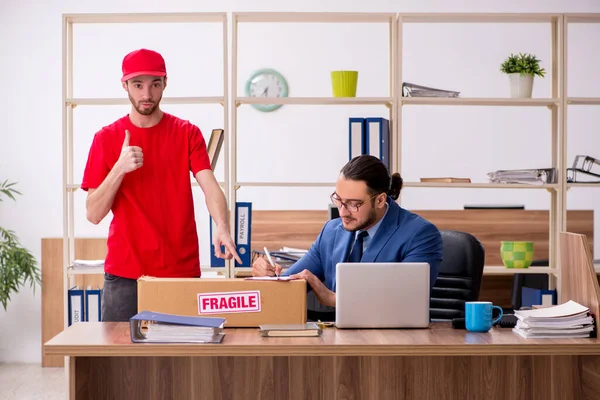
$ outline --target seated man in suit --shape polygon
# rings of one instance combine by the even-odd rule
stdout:
[[[387,168],[378,158],[368,155],[363,155],[354,158],[343,167],[336,182],[336,189],[330,198],[339,210],[340,218],[328,221],[307,253],[283,274],[307,281],[320,303],[326,306],[335,307],[336,303],[335,288],[335,265],[340,262],[428,262],[431,268],[430,275],[431,287],[435,283],[443,254],[443,244],[441,234],[435,225],[421,217],[402,208],[395,201],[398,197],[404,181],[398,173],[390,175]],[[277,264],[273,267],[262,257],[253,262],[252,271],[253,276],[270,276],[280,273],[282,267]]]

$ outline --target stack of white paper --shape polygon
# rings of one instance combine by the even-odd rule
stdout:
[[[501,170],[489,172],[487,175],[492,183],[505,183],[528,184],[537,185],[557,183],[557,177],[556,168],[541,168],[539,169],[529,169],[507,170]]]
[[[515,311],[515,315],[518,319],[513,331],[526,338],[588,338],[594,330],[594,321],[590,313],[588,308],[574,301],[570,301],[560,305],[545,308],[522,311]]]
[[[86,260],[76,259],[70,266],[71,271],[78,272],[100,272],[104,270],[104,264],[105,260]]]
[[[453,98],[458,96],[459,98],[460,92],[451,90],[447,90],[424,86],[408,82],[403,82],[402,87],[402,93],[403,97],[449,97]]]
[[[147,330],[146,337],[148,341],[155,342],[212,342],[223,330],[223,325],[218,328],[195,326],[188,326],[171,324],[157,323],[149,323]]]

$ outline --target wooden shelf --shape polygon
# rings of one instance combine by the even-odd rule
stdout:
[[[65,102],[65,106],[87,106],[110,105],[130,105],[131,103],[128,98],[67,98]],[[209,96],[205,97],[165,97],[161,100],[161,104],[222,104],[224,101],[224,97],[214,96]]]
[[[493,189],[555,189],[560,188],[558,184],[531,185],[527,184],[517,184],[485,183],[456,183],[434,182],[406,182],[402,185],[405,187],[414,187],[447,188],[467,188],[474,189],[478,188]]]
[[[545,267],[515,268],[511,269],[503,266],[485,266],[483,273],[485,275],[503,275],[526,274],[552,274],[556,275],[557,271],[555,268]]]
[[[69,184],[67,185],[66,186],[66,190],[74,192],[80,189],[81,185],[79,184]],[[199,187],[199,186],[198,182],[194,180],[195,181],[190,181],[191,186],[194,187]],[[218,182],[221,187],[223,187],[225,186],[225,182],[220,181]]]
[[[516,98],[448,98],[426,97],[401,97],[401,103],[405,105],[438,105],[471,106],[504,106],[527,107],[553,106],[559,104],[559,99],[547,98],[549,99],[541,98],[524,99]]]
[[[85,275],[103,275],[104,273],[104,266],[100,266],[98,267],[94,267],[72,268],[68,268],[67,271],[68,276]]]
[[[590,187],[599,188],[600,188],[600,183],[567,183],[567,188]]]
[[[584,14],[578,13],[565,13],[564,15],[566,23],[600,23],[600,13],[588,13]]]
[[[234,22],[287,23],[393,23],[396,19],[396,13],[350,13],[328,12],[236,12],[232,15]]]
[[[235,100],[237,104],[262,104],[303,105],[388,105],[393,103],[393,97],[344,97],[346,98],[326,97],[264,97],[260,98],[254,97],[237,97]]]
[[[241,187],[335,187],[336,184],[334,182],[330,183],[324,182],[237,182],[233,185]]]
[[[85,275],[104,275],[104,269],[103,265],[98,267],[87,267],[79,269],[75,268],[71,268],[67,269],[68,276]],[[223,267],[213,267],[205,266],[200,268],[204,278],[216,278],[225,277],[224,273],[227,269]]]
[[[600,97],[571,97],[567,98],[567,104],[572,105],[600,105]]]
[[[520,269],[510,269],[503,266],[485,266],[483,273],[485,275],[503,275],[526,274],[556,274],[556,269],[548,267],[535,267]],[[246,277],[251,276],[251,269],[242,267],[236,267],[235,271],[235,277]],[[600,265],[598,269],[600,272]]]
[[[399,13],[400,23],[546,23],[555,22],[560,19],[561,14],[541,13]]]
[[[68,23],[160,23],[174,23],[197,22],[215,22],[226,23],[227,13],[221,12],[216,12],[212,13],[138,13],[94,14],[62,14]]]

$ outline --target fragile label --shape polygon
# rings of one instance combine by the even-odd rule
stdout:
[[[261,312],[260,291],[241,291],[240,292],[198,293],[198,310],[199,314],[241,313],[246,312]]]

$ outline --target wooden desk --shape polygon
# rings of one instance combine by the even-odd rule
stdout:
[[[326,328],[321,338],[261,338],[257,329],[229,329],[222,343],[216,345],[171,344],[132,344],[127,323],[78,323],[44,344],[44,354],[69,356],[71,399],[339,399],[562,399],[600,399],[600,339],[526,340],[503,327],[482,334],[453,329],[447,324],[434,324],[428,330],[341,330]]]

